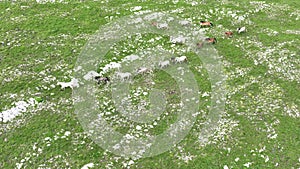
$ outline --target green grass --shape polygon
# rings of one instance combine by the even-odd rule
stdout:
[[[254,12],[256,8],[247,1],[230,1],[224,4],[219,1],[204,1],[203,5],[193,6],[183,1],[174,4],[170,1],[124,1],[116,0],[103,3],[94,1],[59,3],[38,4],[33,1],[11,3],[10,1],[0,3],[0,113],[12,107],[13,102],[24,100],[34,97],[41,97],[43,101],[35,107],[31,108],[13,121],[5,123],[0,122],[0,167],[5,169],[16,168],[16,164],[30,156],[24,163],[23,167],[30,168],[37,168],[43,164],[51,168],[79,168],[88,163],[94,163],[96,168],[105,168],[110,165],[114,168],[127,168],[122,164],[130,159],[121,158],[117,160],[118,156],[104,150],[91,140],[84,131],[77,118],[72,103],[72,89],[60,90],[59,86],[50,87],[60,81],[69,81],[72,76],[76,60],[88,39],[103,25],[119,18],[133,14],[129,9],[136,6],[143,6],[142,10],[161,11],[170,11],[183,8],[183,12],[174,14],[186,18],[192,18],[193,24],[203,20],[211,20],[216,25],[207,31],[208,35],[218,38],[218,42],[214,47],[222,57],[225,73],[229,76],[226,83],[228,92],[226,108],[225,124],[219,125],[227,132],[224,136],[217,132],[214,137],[210,138],[211,144],[200,146],[198,139],[209,103],[210,97],[200,97],[199,110],[206,112],[199,115],[196,119],[196,123],[188,135],[177,145],[171,150],[157,156],[135,160],[131,168],[184,168],[188,169],[209,168],[222,168],[226,165],[233,168],[245,168],[244,163],[251,162],[250,168],[280,168],[300,168],[300,122],[299,117],[288,116],[287,108],[299,112],[300,103],[299,72],[299,34],[285,34],[286,30],[299,30],[299,21],[295,21],[296,15],[288,16],[293,12],[299,12],[300,3],[295,0],[264,1],[271,4],[270,8],[257,12],[251,13],[247,19],[251,20],[252,24],[244,22],[233,24],[234,19],[219,13],[209,13],[209,9],[223,9],[237,12],[242,15],[250,10]],[[168,37],[164,36],[161,40],[147,44],[143,42],[135,41],[133,37],[117,43],[113,49],[106,55],[107,62],[103,62],[99,66],[106,64],[114,57],[120,59],[143,49],[161,44],[167,49],[171,49]],[[194,53],[185,53],[188,57],[188,64],[195,76],[201,92],[210,92],[211,88],[207,72],[204,68],[196,71],[196,66],[204,65]],[[175,104],[180,101],[178,86],[172,78],[162,71],[154,71],[156,87],[170,92],[174,90],[176,94],[169,94],[166,99]],[[160,119],[155,129],[149,129],[148,134],[158,134],[162,132],[172,123],[176,120],[176,116],[169,115]],[[235,34],[232,39],[224,37],[223,31],[233,30],[242,25],[247,26],[247,32],[243,34]],[[130,130],[129,122],[119,125],[115,124],[116,130],[124,133]],[[188,154],[196,156],[186,164],[180,157]],[[258,52],[264,52],[268,48],[274,49],[273,53],[265,58]],[[275,36],[271,36],[264,32],[265,27],[280,33]],[[141,38],[145,41],[160,35],[148,34]],[[136,77],[137,86],[143,81],[143,77]],[[46,136],[52,138],[51,145],[47,146]],[[65,138],[61,138],[67,130],[72,134]],[[268,156],[270,161],[265,162],[261,155]],[[278,59],[287,56],[287,61],[279,62]],[[278,136],[272,140],[268,135],[274,136],[273,129]],[[255,65],[255,60],[263,59],[261,64]],[[244,76],[237,73],[239,69],[244,70]],[[282,68],[283,72],[274,71],[276,67]],[[179,51],[185,46],[177,46],[175,51]],[[231,122],[236,122],[239,126],[231,127]],[[43,151],[33,150],[33,144]],[[55,77],[56,79],[47,81],[46,77]],[[280,54],[285,48],[290,53]],[[122,50],[130,44],[133,46],[124,51]],[[268,67],[269,63],[274,65],[274,70]],[[172,110],[171,106],[167,106],[166,112]],[[290,8],[279,8],[285,4]],[[257,151],[265,146],[264,152]],[[239,92],[234,92],[236,88],[240,88]],[[284,41],[288,44],[280,46]],[[17,93],[16,97],[9,96]],[[107,18],[113,16],[112,21]],[[181,152],[179,147],[184,148]],[[290,55],[296,53],[295,57]],[[294,80],[289,79],[294,76]]]

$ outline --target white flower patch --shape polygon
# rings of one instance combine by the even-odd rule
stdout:
[[[250,151],[250,153],[254,156],[258,156],[262,158],[263,158],[266,163],[269,162],[270,158],[266,153],[265,155],[266,147],[267,146],[264,146],[260,148],[255,148],[255,149]]]
[[[47,137],[43,139],[42,138],[40,142],[35,142],[32,146],[32,150],[28,152],[26,152],[25,156],[16,163],[16,168],[20,168],[18,167],[25,168],[32,166],[32,164],[31,159],[36,158],[37,158],[42,155],[43,151],[44,148],[49,147],[52,145],[50,144],[57,140],[61,135],[63,135],[64,130],[62,128],[62,130],[52,137]],[[67,166],[69,166],[70,165],[66,159],[64,159],[64,156],[60,155],[55,155],[57,156],[53,156],[45,161],[47,162],[43,164],[38,165],[41,166],[38,168],[46,168],[43,166],[49,166],[49,164],[52,164],[56,162],[56,161],[60,161],[61,163],[61,159],[65,164]],[[68,133],[68,131],[64,132],[67,133]],[[44,160],[43,162],[45,162]]]
[[[62,0],[36,0],[36,2],[42,4],[49,3],[53,3],[57,2],[60,3],[64,1]]]
[[[264,28],[263,30],[262,28],[262,32],[263,32],[269,36],[276,36],[280,33],[276,31],[269,28]]]
[[[25,75],[35,76],[35,73],[27,71],[22,71],[18,68],[16,68],[8,67],[8,68],[1,70],[1,75],[7,75],[7,77],[3,76],[6,78],[3,78],[3,82],[10,82],[14,81],[17,77],[27,76]]]
[[[300,30],[286,30],[285,33],[287,34],[291,34],[300,35]]]
[[[17,23],[15,24],[20,23],[26,21],[27,19],[24,15],[20,15],[22,16],[14,17],[10,18],[11,21]],[[10,46],[10,43],[9,43],[6,45]],[[19,46],[18,44],[17,46]]]
[[[199,2],[193,1],[188,4],[191,4],[193,6],[195,6],[199,4],[197,3]]]
[[[235,121],[231,119],[222,118],[218,123],[216,127],[216,129],[214,133],[211,137],[208,144],[212,144],[210,143],[217,144],[219,142],[223,142],[233,131],[238,125],[238,121]]]
[[[297,65],[300,65],[300,58],[296,57],[297,55],[296,51],[291,51],[287,49],[286,48],[287,44],[289,46],[298,43],[294,40],[278,43],[280,42],[275,42],[275,44],[271,46],[267,47],[263,45],[263,44],[252,37],[252,38],[248,37],[248,42],[243,39],[236,39],[236,40],[249,58],[253,59],[255,65],[265,64],[269,67],[268,73],[273,74],[280,78],[287,80],[295,81],[300,82],[300,71],[297,67]],[[261,49],[256,51],[255,51],[247,49],[248,47],[252,47],[254,46]],[[245,48],[241,46],[245,46],[247,47]]]
[[[191,21],[187,20],[183,20],[179,21],[179,24],[183,26],[186,26],[191,24]]]
[[[268,162],[269,160],[269,156],[261,155],[261,157],[265,159],[265,162]]]
[[[284,114],[286,114],[288,116],[295,118],[300,118],[300,114],[299,110],[300,108],[294,103],[289,103],[291,104],[286,104],[288,105],[284,106]]]
[[[170,13],[175,13],[179,14],[184,12],[185,8],[181,7],[182,8],[178,8],[170,11]]]
[[[177,4],[179,1],[180,0],[172,0],[173,4]]]
[[[281,17],[283,13],[281,12],[285,11],[286,12],[290,12],[292,10],[290,6],[286,4],[282,3],[281,4],[279,3],[270,3],[270,7],[271,6],[270,10],[268,10],[267,9],[266,14],[268,14],[268,17],[274,19],[278,19],[282,21],[284,21],[286,20],[282,18],[278,18]]]
[[[207,92],[205,92],[200,96],[205,97],[207,97],[211,95]]]
[[[198,156],[194,155],[190,155],[192,154],[189,152],[185,152],[185,149],[183,147],[179,146],[175,147],[177,148],[179,152],[176,153],[175,156],[177,158],[180,160],[181,160],[186,163],[187,163],[192,160],[194,160],[192,159]]]
[[[174,20],[174,18],[173,17],[169,17],[165,20],[168,22],[170,22]]]
[[[284,104],[281,98],[283,97],[283,92],[281,88],[276,84],[275,83],[271,84],[265,84],[265,83],[261,81],[257,83],[261,85],[261,90],[262,90],[258,95],[254,96],[250,93],[245,94],[239,101],[240,102],[229,104],[235,108],[238,112],[240,107],[247,107],[247,111],[239,112],[236,114],[246,116],[251,122],[252,123],[256,124],[256,123],[260,122],[266,127],[260,127],[256,126],[257,131],[266,133],[266,137],[270,139],[275,139],[278,135],[276,131],[274,126],[278,125],[280,122],[278,119],[274,118],[272,123],[265,122],[263,117],[267,116],[272,118],[272,114],[276,112],[283,107]]]
[[[134,6],[136,7],[132,7],[130,10],[131,12],[138,11],[142,9],[142,6]]]
[[[17,169],[21,169],[23,165],[23,163],[21,161],[20,163],[16,163],[16,167]]]
[[[193,158],[197,157],[193,155],[192,155],[188,152],[189,153],[185,153],[180,156],[177,157],[179,158],[177,159],[182,160],[186,163],[187,163],[192,160],[193,160]]]
[[[296,16],[295,20],[298,21],[300,18],[300,10],[296,10],[292,12],[291,11],[290,17]]]
[[[154,11],[148,10],[142,10],[138,11],[135,11],[134,14],[139,15],[141,15],[153,12]]]
[[[238,68],[234,68],[236,69],[228,73],[227,80],[232,80],[236,78],[240,78],[245,76],[254,68],[247,67],[249,68],[244,68],[236,67]]]
[[[68,137],[71,133],[70,131],[66,131],[64,135],[64,136]]]
[[[134,161],[132,160],[128,160],[130,161],[124,161],[122,162],[123,166],[123,167],[127,168],[131,168],[129,167],[132,166],[134,163]]]
[[[242,165],[248,168],[251,167],[249,166],[253,164],[253,162],[248,162]]]
[[[27,111],[27,108],[30,107],[31,107],[37,104],[37,101],[35,99],[31,98],[27,101],[19,101],[13,104],[16,107],[13,107],[0,113],[0,118],[2,122],[8,122],[12,120],[16,117]]]
[[[270,8],[270,6],[268,3],[267,5],[265,1],[250,1],[250,5],[251,5],[255,8],[255,12],[257,12],[265,10],[269,8]]]
[[[237,20],[240,22],[245,20],[245,16],[238,16]]]
[[[201,147],[203,147],[210,144],[216,144],[225,143],[225,141],[229,139],[231,134],[238,125],[238,121],[235,121],[229,118],[230,117],[229,114],[225,113],[223,113],[221,119],[215,124],[213,126],[209,126],[209,127],[205,129],[202,125],[207,124],[205,125],[209,125],[209,122],[205,121],[195,125],[198,129],[203,131],[198,134],[198,139],[197,141]],[[205,115],[206,113],[207,112],[201,111],[201,113]],[[211,132],[209,131],[211,133],[207,133],[207,131],[207,130],[211,130]]]
[[[267,134],[267,138],[272,139],[276,139],[278,135],[276,132],[275,128],[274,127],[274,126],[279,124],[280,122],[278,119],[273,122],[274,123],[269,124],[265,122],[265,124],[267,128],[267,129],[266,131],[268,135]]]
[[[230,11],[230,12],[226,14],[231,17],[232,17],[232,19],[231,23],[235,25],[243,23],[250,24],[253,22],[249,19],[248,15],[249,17],[249,13],[247,12],[242,15],[240,15],[239,16],[238,11]]]
[[[86,164],[82,167],[80,168],[82,169],[86,169],[93,168],[94,167],[94,163],[89,163],[87,164]]]
[[[136,130],[141,130],[143,128],[141,126],[137,125],[136,128]]]

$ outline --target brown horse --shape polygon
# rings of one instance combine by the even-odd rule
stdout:
[[[217,40],[216,38],[206,38],[204,41],[200,42],[199,42],[196,44],[198,48],[202,48],[205,44],[214,44],[218,41]]]
[[[231,38],[232,36],[233,38],[233,32],[229,31],[225,32],[225,34],[226,36]]]
[[[210,44],[215,44],[217,41],[217,39],[215,38],[206,38],[205,41]]]
[[[213,26],[213,23],[212,23],[208,21],[200,21],[201,28],[202,27],[209,27]]]

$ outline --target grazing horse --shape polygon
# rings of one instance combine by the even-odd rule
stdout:
[[[179,21],[179,24],[183,26],[187,26],[191,24],[190,21],[186,20],[181,20],[183,21]]]
[[[198,48],[202,48],[204,43],[203,42],[199,42],[196,44]]]
[[[152,22],[151,25],[154,26],[159,29],[168,29],[168,24],[166,23],[164,23]]]
[[[96,80],[98,84],[104,83],[105,84],[109,82],[110,80],[110,78],[108,77],[104,77],[96,76],[95,79]]]
[[[196,44],[198,48],[202,48],[205,44],[214,44],[218,41],[217,40],[216,38],[205,38],[204,41],[199,42]]]
[[[206,38],[205,41],[210,44],[215,44],[217,41],[217,39],[215,38]]]
[[[167,59],[166,61],[159,62],[159,67],[162,68],[166,67],[170,65],[170,63]]]
[[[187,61],[187,57],[186,56],[183,56],[179,57],[172,57],[171,60],[172,61],[176,63],[180,63],[185,62]]]
[[[225,31],[225,35],[230,38],[233,37],[233,32],[229,31],[227,31],[226,33]]]
[[[237,32],[240,33],[246,32],[246,27],[239,27],[241,28],[237,28]]]
[[[132,76],[132,74],[128,72],[122,73],[124,72],[118,72],[116,73],[117,75],[122,81],[127,80]]]
[[[213,26],[213,23],[212,23],[208,21],[200,21],[201,28],[202,27],[209,27]]]
[[[148,68],[144,67],[141,67],[137,69],[137,73],[139,74],[152,73],[152,70]]]
[[[56,84],[61,86],[61,90],[66,89],[64,88],[70,87],[72,89],[76,87],[79,87],[79,81],[77,79],[73,78],[70,82],[59,82]]]

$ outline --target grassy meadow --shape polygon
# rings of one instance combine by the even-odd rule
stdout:
[[[161,1],[139,0],[129,0],[59,1],[40,1],[0,1],[0,111],[2,118],[0,122],[0,168],[6,169],[15,168],[85,168],[101,168],[190,169],[265,168],[300,169],[300,9],[300,0],[272,0],[263,1],[241,0],[234,1],[226,0],[169,0]],[[103,149],[94,142],[84,130],[74,112],[71,87],[62,91],[56,82],[68,82],[73,78],[76,61],[89,38],[95,34],[101,26],[123,17],[145,11],[170,13],[190,21],[197,26],[202,19],[213,22],[214,26],[210,28],[203,28],[207,37],[217,37],[217,43],[213,45],[220,57],[226,77],[226,102],[225,109],[215,131],[206,144],[200,144],[200,132],[210,104],[211,86],[208,75],[201,61],[194,53],[179,53],[188,57],[188,66],[194,74],[200,89],[199,96],[199,114],[192,129],[184,139],[170,150],[154,157],[135,159],[121,157]],[[164,113],[154,123],[142,125],[143,131],[131,130],[137,124],[127,120],[116,112],[108,90],[109,85],[99,85],[99,102],[104,104],[99,107],[100,111],[107,111],[105,118],[114,125],[116,130],[122,133],[132,132],[142,137],[145,133],[154,135],[162,133],[177,118],[171,114],[178,109],[180,104],[179,89],[175,81],[165,72],[156,69],[151,76],[156,87],[165,91],[168,104]],[[168,37],[155,34],[149,34],[140,36],[133,36],[114,45],[99,68],[112,61],[118,61],[128,55],[136,53],[150,47],[162,46],[169,50],[180,51],[184,46],[171,45]],[[146,100],[149,92],[149,83],[145,83],[145,76],[138,75],[131,87],[132,103],[139,103],[140,99]],[[19,115],[8,120],[4,120],[4,113],[21,103],[30,103]],[[243,26],[247,28],[246,33],[237,34],[236,29]],[[225,31],[233,31],[232,39],[225,36]]]

